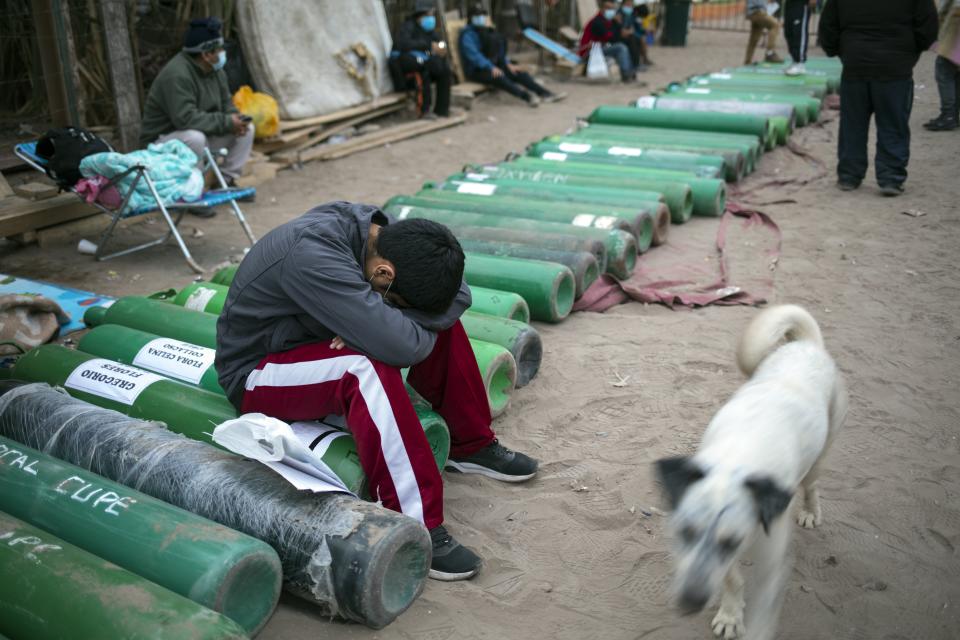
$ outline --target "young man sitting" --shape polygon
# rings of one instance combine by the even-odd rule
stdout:
[[[531,107],[537,107],[542,99],[545,102],[554,102],[564,98],[567,94],[554,94],[535,81],[531,75],[512,63],[508,57],[506,39],[490,25],[487,11],[482,4],[475,4],[468,11],[468,22],[461,32],[459,38],[460,54],[466,76],[473,81],[491,85],[503,90],[523,100]]]
[[[594,43],[600,43],[604,57],[615,59],[620,70],[622,82],[630,82],[636,79],[636,71],[631,59],[630,49],[622,40],[622,25],[617,16],[617,4],[612,0],[604,0],[598,13],[585,25],[578,49],[578,55],[586,60]]]
[[[443,526],[443,483],[425,435],[409,398],[400,369],[410,367],[407,381],[446,421],[452,438],[448,468],[461,473],[476,473],[507,482],[522,482],[536,475],[537,461],[500,445],[491,428],[491,417],[484,385],[460,317],[471,304],[470,290],[463,280],[464,253],[448,228],[428,220],[394,221],[374,206],[335,202],[318,206],[296,219],[276,228],[255,244],[241,263],[217,325],[217,372],[231,402],[244,413],[259,412],[287,421],[319,419],[327,415],[342,415],[354,437],[372,498],[425,524],[434,542],[430,576],[442,580],[466,579],[476,574],[482,561],[474,552],[456,542]]]

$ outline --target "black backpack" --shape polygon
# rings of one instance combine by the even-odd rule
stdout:
[[[113,151],[109,144],[92,132],[76,127],[63,127],[49,130],[38,140],[35,154],[46,161],[45,170],[48,176],[55,181],[61,189],[67,189],[75,185],[82,177],[79,168],[80,162],[84,157],[96,153]]]

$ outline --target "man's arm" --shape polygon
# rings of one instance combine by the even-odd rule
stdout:
[[[837,7],[837,0],[827,0],[820,17],[818,28],[821,46],[826,54],[831,57],[839,55],[840,30],[839,25],[839,17]]]
[[[350,248],[341,242],[322,236],[304,234],[283,261],[281,280],[283,291],[314,320],[341,338],[349,346],[389,365],[401,367],[411,366],[427,357],[435,346],[436,334],[391,306],[363,279],[362,273]]]
[[[481,46],[479,34],[473,29],[465,29],[461,32],[460,39],[460,51],[461,57],[467,61],[469,66],[478,70],[484,70],[492,68],[494,66],[493,62],[486,57],[481,50]]]
[[[224,113],[231,114],[239,113],[239,109],[234,104],[229,88],[226,75],[222,70],[216,72],[221,94],[221,104],[224,108]]]
[[[432,331],[441,331],[450,328],[472,304],[472,296],[466,281],[462,281],[459,291],[453,302],[446,312],[439,314],[430,314],[414,309],[403,309],[402,311],[405,316],[423,327]]]
[[[225,112],[207,113],[199,110],[193,84],[189,78],[184,77],[177,79],[161,93],[164,108],[176,130],[196,129],[208,135],[223,135],[231,132],[233,127],[230,114]]]
[[[937,39],[939,27],[939,22],[937,10],[933,0],[918,0],[913,22],[914,37],[916,42],[918,52],[922,52],[930,48]]]

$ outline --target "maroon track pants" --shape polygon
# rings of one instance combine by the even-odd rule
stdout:
[[[386,507],[422,521],[428,529],[443,523],[443,483],[425,435],[405,387],[400,370],[345,347],[336,351],[325,342],[309,344],[266,356],[247,378],[241,411],[259,412],[288,422],[319,419],[330,414],[343,416],[355,439],[371,495]],[[494,438],[487,396],[477,363],[463,327],[459,321],[449,329],[438,333],[435,347],[426,359],[410,368],[407,381],[445,420],[451,432],[451,457],[464,457],[490,444]]]

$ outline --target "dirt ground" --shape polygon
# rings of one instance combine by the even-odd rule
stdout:
[[[956,173],[960,133],[928,133],[919,125],[937,112],[932,56],[927,54],[917,67],[911,164],[906,196],[882,199],[871,173],[859,191],[842,193],[833,186],[837,123],[800,130],[795,139],[828,165],[828,174],[805,186],[763,190],[753,200],[793,199],[797,202],[762,207],[781,227],[784,241],[773,302],[800,303],[813,312],[851,388],[850,416],[830,456],[822,482],[825,523],[817,531],[795,530],[795,563],[782,616],[780,639],[925,640],[960,638],[960,441],[960,302],[955,262],[960,241],[960,186]],[[654,459],[693,451],[708,420],[742,380],[732,360],[737,335],[757,310],[745,306],[676,311],[631,302],[603,314],[577,313],[561,325],[540,325],[546,350],[540,376],[516,394],[512,408],[494,424],[504,442],[540,458],[541,473],[528,485],[509,486],[485,479],[447,475],[446,514],[451,531],[485,558],[484,570],[472,581],[447,584],[432,581],[407,613],[381,632],[323,618],[305,604],[286,596],[260,638],[271,640],[312,638],[507,639],[709,639],[712,611],[682,619],[669,606],[670,569],[662,501],[651,472]],[[563,131],[599,103],[624,103],[641,93],[637,87],[567,84],[568,101],[531,110],[506,96],[487,96],[475,105],[467,125],[333,162],[285,172],[259,190],[258,203],[244,207],[258,235],[323,201],[341,199],[378,203],[459,169],[464,162],[495,160],[542,136]],[[0,248],[1,272],[45,279],[113,295],[138,294],[186,284],[192,276],[172,246],[101,264],[75,254],[76,238],[50,250]],[[652,49],[657,66],[644,76],[651,86],[740,61],[746,34],[694,31],[686,49]],[[222,213],[214,220],[188,220],[205,235],[189,240],[200,263],[212,267],[237,254],[243,242],[238,226]],[[760,171],[745,187],[773,177],[810,177],[816,168],[782,148],[763,157]],[[922,218],[902,214],[908,208],[924,211]],[[612,386],[619,376],[629,377],[625,387]]]

